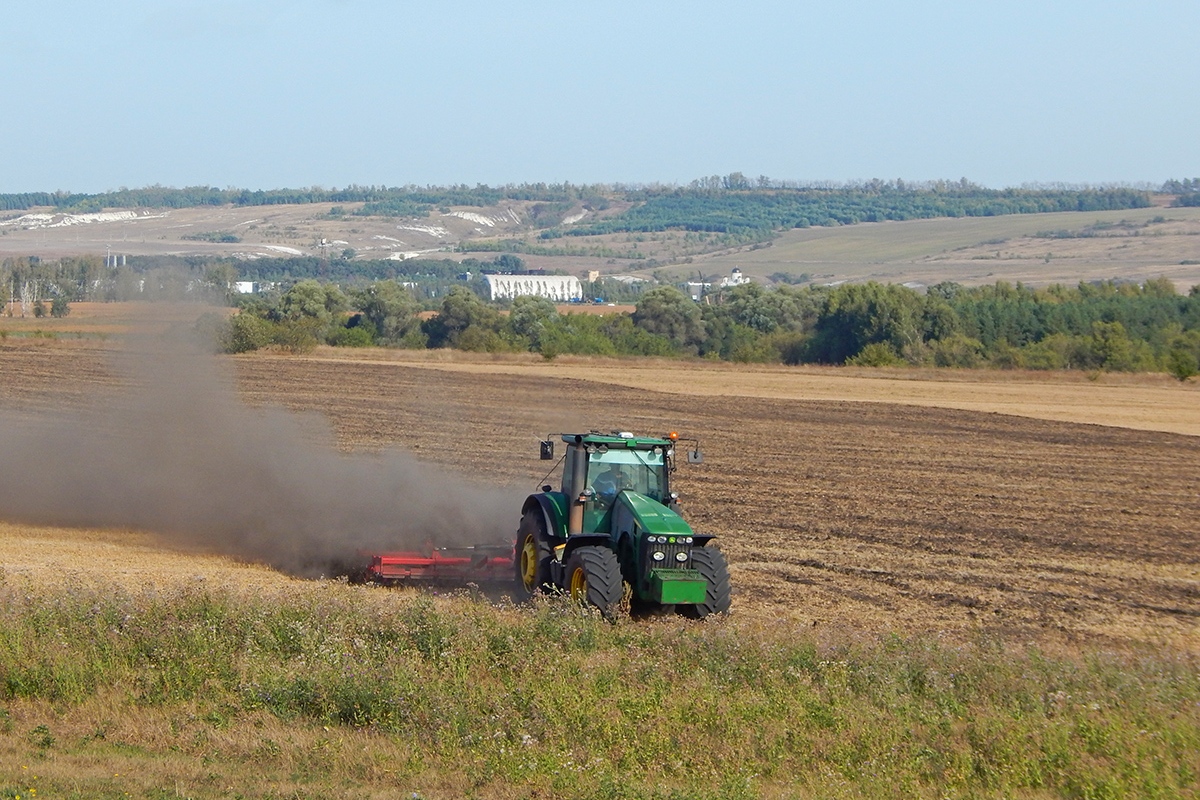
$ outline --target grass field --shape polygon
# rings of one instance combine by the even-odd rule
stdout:
[[[498,484],[542,482],[535,440],[551,431],[616,427],[699,436],[707,459],[677,475],[686,515],[698,529],[718,534],[735,576],[734,614],[702,625],[671,618],[605,624],[555,601],[530,609],[502,601],[502,592],[383,590],[299,579],[151,532],[50,527],[12,520],[0,524],[0,796],[191,796],[658,797],[1180,797],[1200,791],[1200,542],[1200,441],[1195,434],[1195,388],[1154,378],[770,369],[689,362],[545,361],[438,353],[322,350],[306,358],[258,354],[230,359],[243,402],[321,414],[345,453],[404,447],[429,464]],[[10,339],[0,342],[0,410],[27,416],[47,407],[80,408],[116,395],[122,381],[109,361],[116,339]]]
[[[947,280],[974,286],[1003,280],[1041,286],[1053,283],[1075,284],[1082,280],[1143,280],[1166,276],[1183,292],[1200,283],[1200,208],[1152,208],[1119,211],[1058,213],[859,224],[836,228],[812,228],[786,232],[766,248],[699,258],[691,267],[707,274],[724,273],[737,266],[747,274],[763,277],[776,273],[810,274],[817,283],[841,281],[918,282],[929,286]],[[1042,232],[1081,232],[1097,223],[1115,225],[1123,221],[1134,223],[1133,229],[1114,228],[1102,231],[1103,236],[1053,239],[1037,236]]]

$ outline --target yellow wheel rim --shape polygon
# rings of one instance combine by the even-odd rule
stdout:
[[[520,560],[521,576],[525,590],[531,592],[536,588],[538,558],[536,541],[533,535],[527,535],[524,540],[521,551]]]
[[[588,589],[586,571],[581,567],[577,567],[572,573],[570,579],[570,594],[573,600],[580,602],[587,602],[587,597]]]

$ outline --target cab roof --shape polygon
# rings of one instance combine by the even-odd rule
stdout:
[[[562,440],[570,445],[577,442],[585,444],[604,444],[610,448],[617,447],[623,447],[629,449],[649,449],[655,447],[672,446],[675,442],[669,438],[634,436],[620,433],[604,434],[593,431],[588,433],[576,434],[562,434]]]

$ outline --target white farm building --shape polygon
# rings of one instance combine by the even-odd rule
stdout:
[[[550,275],[531,275],[489,274],[484,276],[488,284],[492,300],[509,299],[527,295],[539,296],[560,302],[566,302],[582,299],[583,294],[581,281],[576,276]]]

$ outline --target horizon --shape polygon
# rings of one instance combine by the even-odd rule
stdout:
[[[5,191],[0,186],[0,197],[38,194],[94,197],[129,192],[139,192],[152,190],[185,191],[191,189],[224,192],[264,192],[317,191],[333,193],[362,189],[384,192],[442,190],[465,186],[470,190],[485,189],[497,190],[544,186],[549,188],[566,187],[593,187],[615,192],[704,189],[693,184],[704,179],[726,177],[719,175],[706,175],[683,182],[571,181],[517,181],[500,184],[475,183],[471,184],[409,184],[391,185],[377,183],[334,185],[304,184],[292,186],[218,186],[204,182],[188,185],[169,185],[157,183],[134,186],[126,185],[95,191],[78,191],[66,188]],[[1146,180],[1081,183],[1029,181],[1019,185],[989,186],[964,176],[958,179],[936,178],[932,179],[876,178],[848,180],[815,180],[771,179],[767,186],[751,186],[745,189],[720,189],[720,191],[801,191],[819,189],[836,191],[855,190],[876,182],[895,185],[897,181],[903,183],[905,190],[930,190],[941,184],[957,184],[964,180],[974,188],[990,191],[1088,191],[1129,190],[1171,194],[1164,186],[1171,181],[1190,179],[1183,174],[1170,176],[1158,181]],[[757,176],[755,180],[769,176]]]

